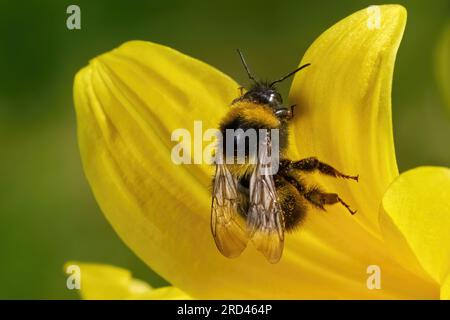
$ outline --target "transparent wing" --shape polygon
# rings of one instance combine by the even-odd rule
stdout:
[[[213,185],[212,203],[211,212],[211,228],[217,247],[222,254],[227,257],[232,258],[239,256],[246,247],[248,242],[248,236],[244,222],[238,212],[239,202],[239,197],[237,191],[237,182],[228,169],[225,164],[217,164]]]
[[[284,222],[282,212],[278,202],[274,180],[269,157],[271,153],[271,143],[268,137],[260,149],[256,166],[250,180],[250,200],[249,209],[247,217],[247,228],[250,236],[257,249],[263,253],[270,263],[275,263],[279,261],[283,252],[284,242]]]

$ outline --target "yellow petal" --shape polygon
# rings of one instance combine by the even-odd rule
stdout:
[[[345,265],[345,271],[340,270],[340,275],[350,278],[358,278],[358,271],[370,264],[379,265],[384,275],[385,294],[391,290],[401,294],[417,292],[416,297],[436,297],[436,288],[426,276],[414,269],[410,270],[414,275],[406,276],[406,272],[392,261],[395,257],[389,256],[379,235],[378,210],[382,195],[389,184],[398,174],[392,135],[391,102],[392,81],[395,58],[406,23],[406,10],[397,4],[366,8],[342,20],[323,33],[306,52],[300,64],[311,63],[310,67],[296,75],[290,93],[290,100],[296,107],[292,138],[296,150],[291,155],[301,158],[314,156],[348,174],[360,174],[360,183],[318,175],[310,177],[311,184],[317,183],[330,192],[336,192],[359,212],[351,217],[345,209],[339,206],[330,207],[327,214],[315,213],[305,225],[303,234],[296,237],[297,246],[305,250],[310,247],[311,239],[305,238],[305,232],[321,244],[329,256],[339,260],[339,266]],[[343,254],[335,256],[337,252],[347,254],[350,258],[343,258]]]
[[[154,289],[146,283],[138,279],[134,279],[128,270],[109,265],[89,263],[69,262],[65,266],[74,265],[79,266],[80,274],[80,294],[82,299],[91,300],[105,300],[136,299],[145,299],[149,300],[162,299],[170,300],[171,299],[190,299],[187,295],[178,289],[173,287],[166,287]]]
[[[413,261],[412,257],[416,258],[420,265],[434,280],[445,288],[448,296],[448,278],[450,270],[450,169],[441,167],[420,167],[403,173],[395,180],[383,196],[381,220],[382,229],[386,236],[387,242],[395,251],[408,256],[408,261]],[[388,241],[396,238],[403,238],[403,241]]]
[[[443,31],[441,36],[439,38],[438,45],[436,49],[436,73],[439,87],[444,98],[448,108],[450,108],[450,21]]]
[[[391,91],[395,58],[402,37],[406,22],[406,10],[398,5],[371,6],[354,14],[333,26],[320,36],[306,52],[301,63],[311,63],[310,67],[297,74],[294,80],[290,94],[291,101],[296,104],[296,117],[293,136],[296,142],[298,154],[302,157],[314,156],[348,174],[359,174],[359,183],[319,177],[315,180],[332,191],[340,194],[359,213],[354,217],[372,232],[378,233],[378,207],[383,193],[388,185],[398,174],[393,141],[391,107]]]
[[[312,217],[302,230],[286,237],[284,256],[278,264],[272,265],[250,245],[238,259],[233,260],[223,257],[216,248],[209,226],[211,201],[209,188],[212,171],[207,165],[175,165],[170,158],[171,147],[175,144],[169,140],[173,129],[180,128],[192,129],[193,120],[203,120],[204,129],[216,127],[228,104],[237,96],[237,84],[223,74],[204,64],[166,47],[146,42],[130,42],[91,61],[90,65],[78,73],[75,80],[75,102],[77,113],[79,142],[85,172],[98,203],[117,233],[134,252],[154,270],[174,285],[195,298],[422,298],[432,296],[434,288],[413,274],[406,272],[384,253],[381,241],[370,235],[346,213],[311,213]],[[383,290],[369,290],[366,285],[367,276],[366,269],[371,263],[383,266]],[[359,24],[352,16],[339,23],[351,28],[346,21]],[[391,13],[393,26],[398,23],[398,17]],[[395,10],[400,16],[404,15],[403,10]],[[336,37],[343,37],[348,30],[344,34],[336,33]]]
[[[450,300],[450,273],[449,273],[443,283],[441,284],[440,297],[443,300]]]

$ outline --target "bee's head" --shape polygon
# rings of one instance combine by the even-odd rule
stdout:
[[[262,104],[267,105],[275,109],[279,108],[283,104],[282,98],[279,92],[273,87],[269,85],[264,83],[256,82],[248,91],[239,98],[239,100],[245,100],[253,102],[258,104]]]
[[[279,83],[290,77],[296,73],[304,68],[309,66],[311,64],[306,64],[301,66],[295,70],[275,81],[271,82],[267,82],[257,81],[251,73],[247,65],[243,56],[242,52],[238,49],[238,53],[241,59],[243,65],[249,77],[254,83],[247,92],[240,97],[236,99],[233,103],[237,101],[250,101],[259,104],[263,104],[267,105],[271,107],[275,110],[284,109],[281,104],[283,103],[282,98],[280,94],[275,87],[275,84]]]

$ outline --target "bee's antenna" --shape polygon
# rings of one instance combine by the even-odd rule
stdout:
[[[237,49],[237,51],[240,57],[242,63],[246,71],[249,78],[250,79],[255,82],[257,82],[257,81],[251,73],[246,62],[242,53],[240,49]]]
[[[312,64],[308,63],[306,64],[301,66],[295,70],[290,73],[286,75],[280,79],[273,82],[269,85],[271,87],[275,84],[281,82],[295,74],[301,70],[311,65]]]

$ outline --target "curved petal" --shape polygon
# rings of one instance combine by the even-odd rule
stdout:
[[[286,247],[282,261],[272,266],[251,246],[237,260],[224,259],[216,248],[210,230],[210,194],[208,190],[212,171],[207,165],[174,165],[170,156],[174,142],[170,141],[171,133],[175,128],[188,128],[191,132],[194,119],[203,120],[203,128],[215,128],[227,105],[236,97],[238,85],[229,78],[205,64],[166,47],[146,42],[131,42],[97,58],[77,74],[75,81],[75,102],[77,113],[79,142],[85,172],[99,205],[118,234],[135,253],[153,269],[183,291],[196,298],[409,298],[430,296],[432,290],[422,279],[405,272],[383,252],[380,241],[370,235],[345,214],[339,215],[320,214],[300,231],[286,237]],[[367,266],[374,263],[383,265],[383,290],[369,290],[366,286]]]
[[[178,289],[173,287],[165,287],[154,289],[146,283],[140,280],[132,278],[131,274],[128,270],[109,265],[101,264],[87,263],[71,262],[67,265],[77,265],[80,269],[80,278],[81,282],[80,291],[81,298],[87,300],[111,300],[134,299],[157,300],[162,299],[166,300],[179,299],[190,299],[187,295]]]
[[[342,20],[323,33],[306,52],[300,64],[312,63],[310,67],[295,76],[290,93],[290,100],[296,107],[291,143],[294,147],[290,156],[301,158],[314,156],[348,174],[359,174],[359,183],[317,175],[309,177],[311,185],[318,184],[325,187],[328,192],[336,192],[359,212],[351,217],[344,207],[336,206],[328,208],[329,214],[311,213],[311,217],[304,226],[304,233],[296,237],[296,245],[304,250],[298,254],[303,255],[315,246],[310,243],[318,242],[331,260],[338,261],[335,265],[324,263],[325,259],[317,259],[315,254],[312,260],[332,273],[351,279],[358,279],[358,272],[371,264],[379,265],[383,271],[385,289],[403,293],[422,292],[415,297],[436,297],[436,286],[422,273],[414,269],[408,271],[410,281],[406,280],[403,266],[399,267],[385,248],[379,232],[378,217],[378,208],[384,191],[392,180],[398,175],[392,134],[391,101],[392,80],[395,58],[406,23],[406,10],[397,4],[366,8]]]
[[[450,22],[448,22],[439,39],[438,44],[436,50],[436,73],[439,87],[444,98],[448,108],[450,108]]]
[[[391,91],[395,58],[402,37],[406,22],[406,10],[398,5],[369,6],[334,25],[319,37],[304,55],[301,63],[311,63],[310,67],[295,77],[289,97],[297,106],[298,111],[295,122],[294,133],[298,154],[302,157],[315,156],[348,174],[359,174],[359,183],[319,177],[315,180],[340,194],[359,213],[354,217],[372,232],[378,233],[378,207],[383,193],[388,185],[398,174],[393,141],[391,107]]]
[[[448,294],[448,278],[450,274],[450,169],[441,167],[420,167],[401,174],[391,185],[383,197],[381,214],[380,218],[382,229],[388,243],[394,251],[402,255],[412,263],[417,262],[436,282],[441,284]],[[390,240],[402,238],[402,241]]]

